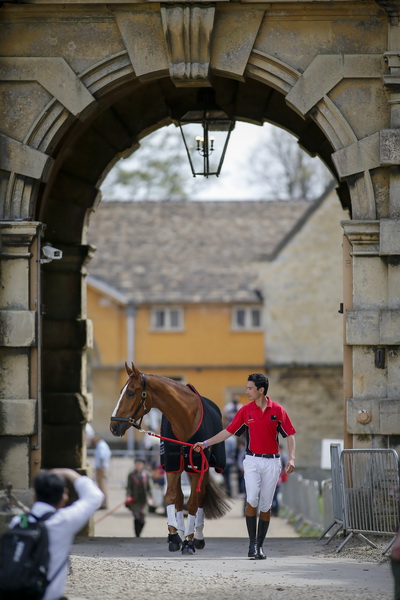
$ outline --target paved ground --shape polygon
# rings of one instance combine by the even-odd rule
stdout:
[[[67,590],[69,598],[91,600],[103,599],[114,600],[132,600],[144,597],[148,600],[184,600],[189,596],[191,600],[310,600],[393,600],[393,582],[388,558],[382,558],[381,551],[361,546],[354,540],[348,546],[358,545],[359,549],[353,558],[351,548],[335,553],[335,541],[328,545],[313,538],[299,538],[293,531],[292,527],[280,518],[273,518],[267,541],[264,548],[268,557],[266,561],[252,561],[247,558],[247,538],[242,510],[243,500],[237,499],[229,515],[218,521],[208,521],[205,528],[206,548],[192,556],[168,552],[166,541],[166,521],[163,515],[148,515],[142,538],[133,538],[131,513],[122,505],[115,510],[96,512],[96,538],[78,539],[73,548],[72,569]],[[123,502],[123,490],[115,489],[111,491],[110,506],[114,508]]]
[[[125,494],[123,489],[115,487],[110,489],[109,506],[109,511],[99,510],[95,515],[95,535],[99,537],[125,537],[133,535],[133,522],[131,513],[123,504]],[[247,538],[247,533],[243,511],[243,499],[235,499],[231,511],[225,518],[215,521],[207,521],[203,533],[207,537]],[[165,537],[167,533],[166,517],[162,514],[153,514],[149,513],[146,517],[146,524],[142,533],[142,538],[150,538]],[[268,537],[287,537],[292,538],[297,536],[292,527],[280,519],[272,519]]]

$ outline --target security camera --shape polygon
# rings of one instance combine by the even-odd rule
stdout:
[[[46,245],[42,247],[42,252],[44,257],[39,261],[42,263],[47,263],[52,261],[53,260],[59,260],[61,259],[63,255],[62,251],[49,245]]]

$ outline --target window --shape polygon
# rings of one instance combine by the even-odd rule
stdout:
[[[151,326],[153,330],[166,331],[179,331],[183,330],[183,312],[182,308],[176,307],[158,307],[152,309],[151,316]]]
[[[262,328],[262,315],[261,308],[255,307],[234,307],[232,314],[232,328],[235,330],[258,330]]]

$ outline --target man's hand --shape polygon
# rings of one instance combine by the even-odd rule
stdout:
[[[194,444],[193,449],[194,451],[199,452],[200,452],[200,449],[204,449],[203,450],[207,447],[206,446],[204,442],[198,442]]]
[[[288,474],[294,472],[295,468],[295,460],[293,459],[288,459],[288,460],[285,467],[285,472]]]

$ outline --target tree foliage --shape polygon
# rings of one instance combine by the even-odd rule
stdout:
[[[109,173],[102,186],[102,192],[104,200],[172,200],[204,197],[218,199],[224,182],[236,186],[235,191],[243,188],[243,199],[263,199],[267,200],[290,199],[313,199],[322,193],[332,179],[330,172],[318,158],[312,158],[299,147],[294,137],[282,129],[271,126],[257,132],[262,135],[255,136],[253,149],[244,153],[240,145],[244,135],[249,135],[248,128],[238,136],[240,127],[231,136],[231,156],[241,158],[240,169],[235,161],[229,168],[229,160],[224,165],[221,178],[193,178],[180,132],[173,124],[157,131],[143,139],[139,149],[128,158],[120,160]],[[247,180],[247,185],[242,184]]]
[[[102,185],[102,192],[104,200],[160,200],[185,199],[189,198],[194,186],[201,187],[201,182],[199,178],[194,179],[191,172],[187,156],[179,129],[172,125],[157,131],[143,139],[139,149],[127,159],[120,160],[109,173]]]
[[[280,128],[272,127],[268,136],[250,153],[251,175],[250,185],[255,185],[263,190],[263,198],[268,199],[312,199],[319,195],[332,180],[332,175],[319,158],[313,158],[300,148],[293,136]]]

